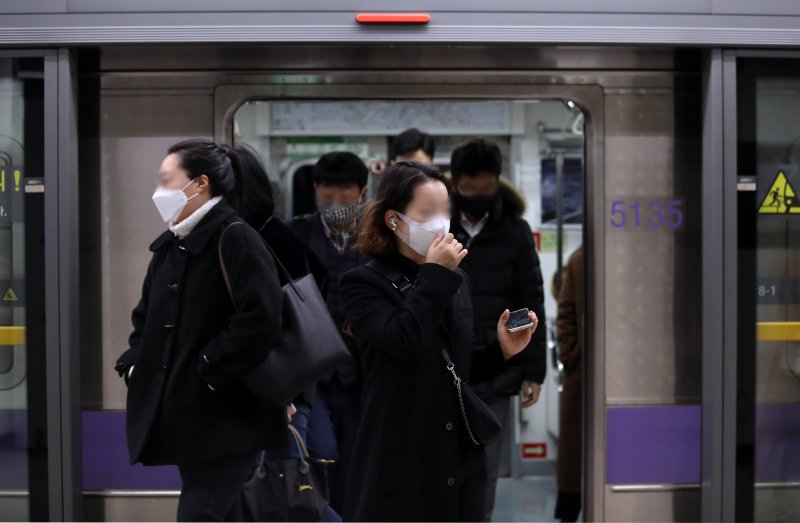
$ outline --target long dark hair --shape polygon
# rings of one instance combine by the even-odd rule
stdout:
[[[415,188],[421,184],[433,181],[438,181],[446,185],[446,179],[436,167],[423,162],[415,161],[404,161],[393,164],[383,175],[383,179],[380,183],[375,201],[368,205],[359,224],[358,237],[354,247],[365,255],[373,257],[384,256],[397,251],[396,238],[394,232],[387,227],[385,221],[386,212],[392,210],[404,213],[408,205],[413,198]]]
[[[250,225],[258,231],[267,220],[274,215],[274,196],[268,174],[256,152],[251,146],[240,144],[233,149],[238,157],[240,172],[238,179],[239,187],[237,191],[238,199],[236,205],[239,215]]]

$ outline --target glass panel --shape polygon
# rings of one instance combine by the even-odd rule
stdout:
[[[758,521],[800,521],[800,73],[800,60],[743,60],[739,66],[739,161],[740,189],[743,176],[756,176],[756,191],[748,202],[749,212],[739,212],[740,220],[755,222],[755,251],[750,258],[755,264],[755,285],[755,351],[751,357],[740,352],[740,365],[754,364],[754,374],[742,376],[740,400],[747,401],[749,395],[744,389],[750,375],[755,395],[749,407],[754,410],[754,457],[751,476],[754,480],[752,517]],[[748,227],[740,223],[740,233]]]
[[[42,72],[42,59],[0,59],[0,520],[28,520],[35,514],[30,508],[31,492],[36,491],[30,484],[40,475],[34,469],[40,461],[33,457],[34,438],[43,436],[30,430],[34,423],[31,415],[29,368],[33,360],[26,338],[27,315],[30,297],[26,286],[28,275],[26,228],[26,196],[30,190],[39,191],[39,184],[34,189],[33,180],[40,181],[41,151],[42,137],[31,139],[32,128],[41,132]],[[31,120],[37,118],[40,123],[31,125]],[[31,155],[39,158],[31,165]]]

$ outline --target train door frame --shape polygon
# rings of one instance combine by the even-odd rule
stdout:
[[[586,352],[584,400],[584,513],[587,520],[597,519],[604,513],[605,464],[605,393],[605,378],[604,263],[605,256],[604,221],[605,214],[604,165],[604,94],[602,86],[586,82],[586,74],[566,72],[562,74],[527,72],[514,72],[498,81],[497,76],[471,71],[439,73],[375,73],[277,74],[247,76],[245,83],[217,85],[214,97],[214,138],[220,142],[229,142],[233,136],[233,116],[245,102],[256,100],[286,100],[437,99],[572,100],[585,114],[584,221],[583,235],[586,255],[584,271],[586,295],[584,337],[593,348]],[[589,277],[589,266],[596,277]],[[595,391],[593,397],[585,391]]]

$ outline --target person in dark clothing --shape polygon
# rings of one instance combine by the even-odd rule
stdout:
[[[285,267],[294,280],[310,273],[314,275],[318,285],[323,285],[327,276],[325,268],[317,258],[286,224],[274,217],[274,202],[272,190],[268,175],[255,150],[246,145],[238,145],[236,149],[240,167],[239,183],[241,187],[242,200],[239,206],[239,213],[246,222],[258,231]],[[291,422],[304,441],[308,441],[308,413],[314,404],[315,386],[294,399],[290,416]],[[302,458],[293,436],[289,435],[289,448],[270,451],[266,454],[267,459],[273,461]],[[329,522],[341,521],[339,515],[328,506],[320,521]]]
[[[435,154],[435,143],[432,136],[415,128],[409,128],[398,135],[392,140],[390,156],[391,163],[402,161],[421,161],[432,165]]]
[[[491,344],[474,348],[471,301],[467,279],[458,266],[469,254],[449,232],[449,203],[445,179],[435,167],[421,162],[398,162],[386,171],[375,202],[370,204],[361,223],[356,247],[376,260],[345,273],[341,283],[342,299],[356,344],[364,375],[362,417],[349,477],[349,491],[344,514],[347,521],[483,521],[485,508],[485,450],[470,439],[460,406],[456,387],[442,351],[448,351],[454,370],[464,382],[479,382],[501,374],[530,340],[532,329],[511,333],[506,328],[509,310],[502,311],[496,324],[497,335]],[[387,277],[382,266],[401,274],[406,283],[400,286]],[[405,293],[399,290],[403,286],[411,288]],[[536,316],[529,314],[536,327]]]
[[[287,269],[292,278],[296,279],[311,273],[321,290],[326,283],[327,277],[326,269],[304,242],[292,230],[288,225],[274,216],[274,196],[267,172],[256,151],[249,146],[241,144],[235,148],[239,161],[240,171],[239,181],[241,185],[242,200],[239,206],[239,215],[251,226],[258,231]]]
[[[323,294],[334,322],[341,327],[344,339],[350,349],[354,351],[353,341],[345,321],[345,311],[339,299],[339,281],[343,273],[366,262],[367,258],[352,248],[355,237],[355,230],[362,212],[367,189],[368,171],[361,159],[349,152],[332,152],[322,156],[314,167],[314,185],[318,208],[313,214],[296,218],[290,224],[291,229],[308,247],[325,268],[326,278]],[[309,412],[299,407],[298,416],[308,416],[308,451],[316,457],[335,460],[336,464],[331,467],[330,501],[333,508],[341,514],[347,486],[346,477],[360,416],[359,408],[361,388],[357,361],[338,369],[330,379],[318,384],[313,406]]]
[[[240,201],[235,191],[238,167],[235,153],[204,139],[183,141],[171,147],[161,165],[153,201],[169,228],[150,245],[153,255],[145,277],[141,298],[132,315],[133,330],[128,348],[117,361],[116,369],[127,381],[127,437],[131,463],[150,465],[177,464],[183,483],[177,517],[179,521],[216,521],[241,519],[236,510],[239,491],[254,466],[256,454],[261,449],[286,447],[288,437],[286,407],[261,405],[238,379],[263,359],[279,337],[283,295],[274,263],[257,232],[247,225],[234,227],[222,237],[223,258],[238,308],[234,308],[223,278],[218,252],[221,234],[228,224],[240,220],[230,202]]]
[[[522,218],[525,208],[523,197],[500,177],[502,166],[501,152],[496,145],[476,139],[453,150],[451,161],[453,218],[450,230],[458,240],[468,247],[471,253],[462,266],[470,281],[475,315],[474,331],[479,344],[490,344],[495,338],[494,320],[504,308],[518,309],[527,308],[535,312],[541,323],[545,320],[543,285],[539,261],[530,227]],[[522,353],[522,365],[475,389],[492,409],[504,428],[509,424],[510,397],[522,391],[522,407],[529,407],[537,402],[546,371],[546,331],[541,329],[535,332],[529,345]],[[490,522],[493,511],[502,442],[498,441],[487,447],[487,507],[486,520]]]
[[[582,444],[583,412],[582,413],[584,343],[582,329],[585,299],[584,288],[584,254],[582,246],[571,255],[563,272],[563,280],[558,300],[557,333],[560,360],[564,367],[563,389],[560,398],[559,434],[557,464],[557,480],[558,492],[554,517],[564,522],[577,522],[581,509],[582,471]]]

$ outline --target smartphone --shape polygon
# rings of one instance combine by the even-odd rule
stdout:
[[[514,332],[533,327],[533,322],[528,315],[529,315],[529,311],[526,307],[512,312],[510,314],[506,327],[509,332]]]

